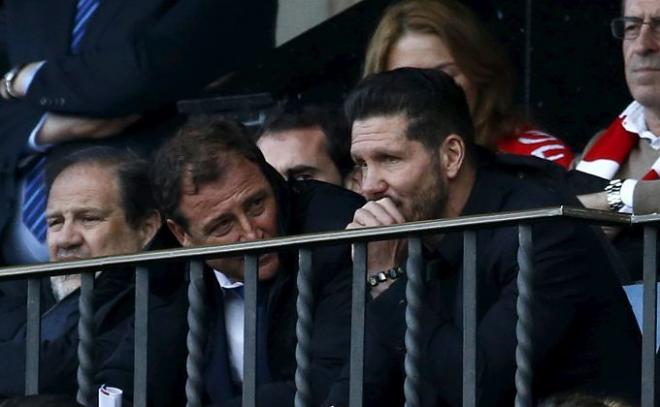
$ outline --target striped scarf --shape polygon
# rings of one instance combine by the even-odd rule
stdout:
[[[613,179],[620,167],[627,159],[631,151],[640,139],[638,134],[626,130],[623,126],[623,122],[626,116],[622,114],[618,117],[598,139],[590,149],[584,155],[576,168],[579,171],[587,173],[606,179]],[[660,179],[660,157],[654,163],[647,173],[642,178],[642,180],[655,180]]]

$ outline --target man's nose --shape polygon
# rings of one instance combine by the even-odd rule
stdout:
[[[385,180],[377,170],[370,168],[362,170],[362,179],[361,192],[363,196],[369,200],[374,200],[382,198],[388,187]]]
[[[254,224],[254,220],[247,216],[241,216],[239,220],[241,230],[241,234],[239,238],[239,242],[252,241],[257,240],[261,238],[260,229]]]
[[[70,248],[78,246],[82,244],[82,236],[77,227],[73,222],[65,222],[59,230],[55,232],[49,232],[48,239],[54,239],[56,245],[60,248]]]
[[[633,40],[634,42],[634,51],[640,54],[645,54],[657,52],[660,50],[660,41],[656,37],[652,28],[651,24],[643,24],[641,28],[640,27],[640,32],[637,38]]]

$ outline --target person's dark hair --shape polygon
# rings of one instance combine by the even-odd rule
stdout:
[[[261,131],[257,134],[256,141],[267,133],[278,133],[298,129],[319,127],[325,136],[326,151],[338,170],[343,179],[353,168],[353,163],[350,154],[350,130],[344,118],[335,108],[328,106],[302,106],[291,104],[283,104],[270,113]]]
[[[429,150],[439,147],[446,137],[451,134],[460,135],[469,147],[474,139],[474,129],[465,96],[462,90],[450,76],[438,70],[432,69],[401,68],[392,71],[382,72],[368,76],[361,81],[348,97],[344,108],[350,126],[357,120],[363,120],[378,116],[388,116],[405,115],[409,123],[405,133],[408,139],[422,142]]]
[[[71,167],[79,165],[95,165],[112,168],[116,171],[120,196],[120,201],[127,222],[132,228],[137,228],[143,220],[153,213],[157,208],[150,186],[148,171],[148,162],[130,150],[107,146],[90,146],[74,150],[62,156],[55,157],[46,167],[46,185],[48,193],[56,178],[65,170]]]
[[[179,204],[181,199],[184,180],[197,190],[203,185],[220,180],[226,173],[227,160],[235,153],[262,167],[264,160],[261,153],[242,125],[236,122],[212,116],[197,116],[192,118],[178,130],[176,134],[159,148],[154,158],[150,173],[151,180],[157,204],[165,217],[173,220],[184,228],[188,227],[186,220],[179,211]]]

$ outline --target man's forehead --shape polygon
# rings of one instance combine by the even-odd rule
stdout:
[[[291,166],[301,162],[316,161],[318,155],[323,154],[329,156],[327,149],[327,142],[325,134],[320,127],[316,126],[288,130],[279,132],[264,134],[258,143],[268,162],[274,161],[281,165]]]
[[[629,16],[635,16],[644,17],[645,15],[660,16],[660,0],[625,0],[623,10],[624,8],[624,15]]]
[[[354,121],[352,128],[351,146],[364,141],[370,141],[380,139],[384,137],[393,138],[404,137],[408,125],[408,121],[405,115],[401,114],[402,115],[374,116]]]
[[[229,178],[233,177],[237,169],[251,163],[258,169],[258,166],[243,156],[233,151],[230,151],[217,154],[208,160],[203,162],[188,162],[183,166],[181,176],[181,192],[182,196],[199,194],[199,190],[211,184],[223,183]]]
[[[115,167],[92,164],[80,164],[66,168],[55,178],[52,184],[47,205],[49,210],[54,210],[59,207],[76,208],[104,208],[118,205],[120,198]]]
[[[259,165],[242,156],[237,156],[225,161],[222,165],[222,171],[213,179],[205,180],[194,185],[192,179],[192,173],[182,177],[183,186],[182,193],[182,197],[185,202],[191,199],[204,201],[207,197],[213,196],[214,199],[227,200],[243,195],[247,192],[252,192],[258,190],[272,190],[272,187],[268,179]]]

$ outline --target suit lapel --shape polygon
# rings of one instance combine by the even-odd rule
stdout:
[[[89,21],[86,31],[81,43],[81,49],[85,48],[86,44],[90,43],[94,44],[103,33],[110,23],[114,21],[117,13],[127,0],[100,0],[99,7]]]

